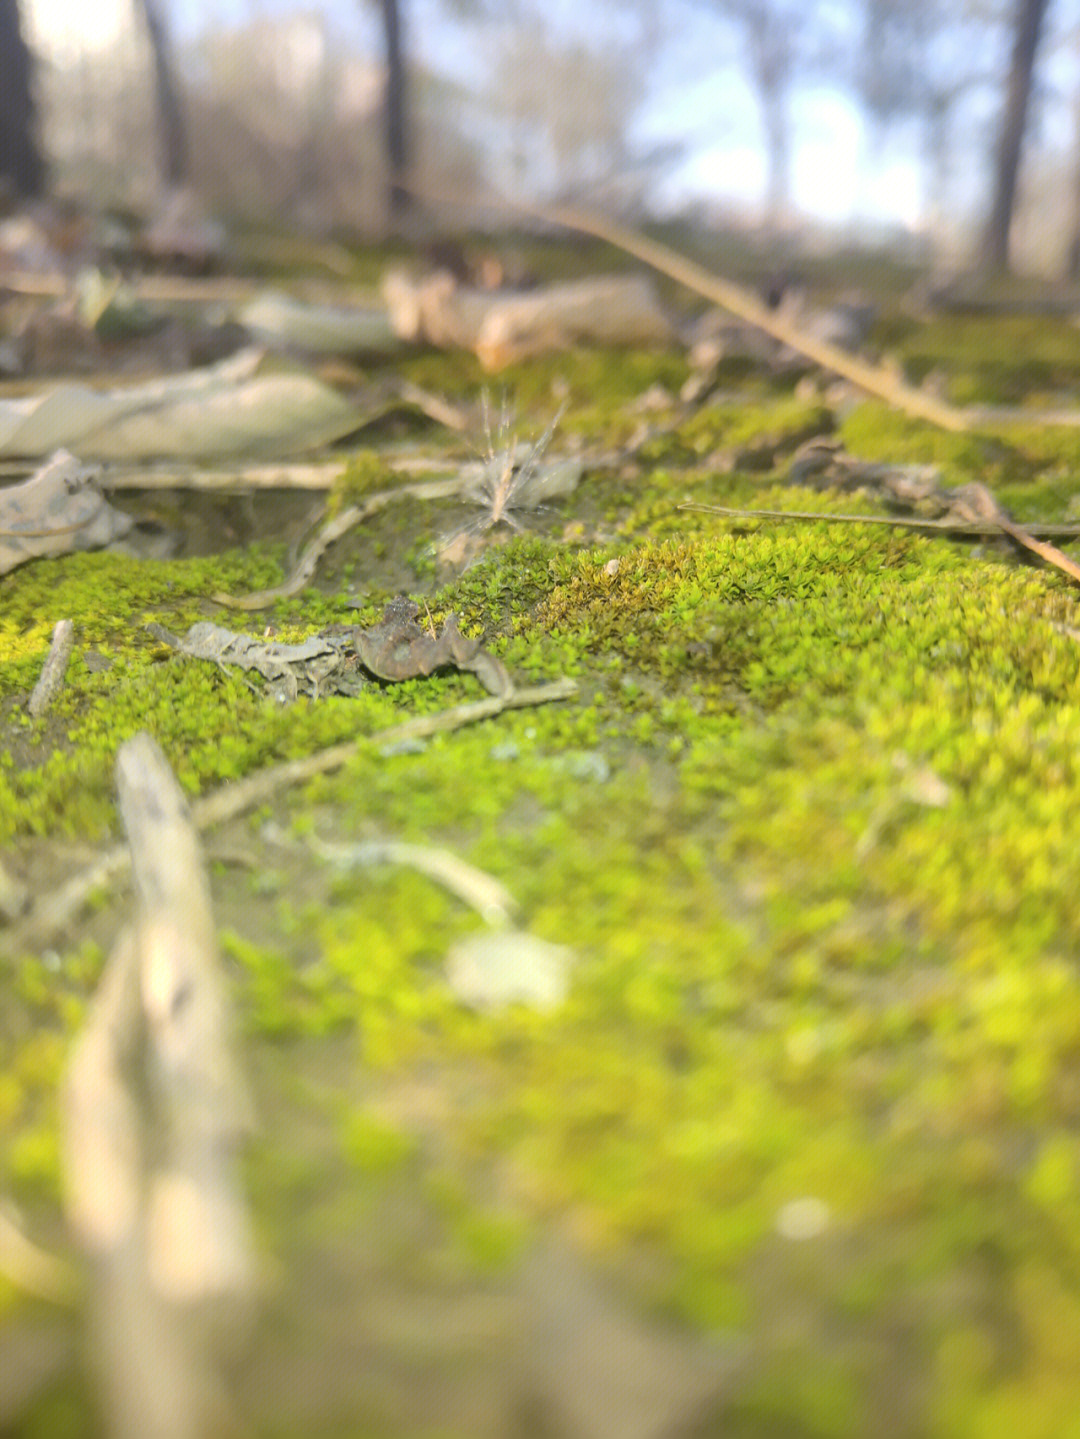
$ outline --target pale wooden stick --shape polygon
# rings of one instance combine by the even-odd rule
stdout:
[[[233,469],[205,469],[188,466],[111,467],[97,476],[96,483],[101,490],[131,490],[152,491],[168,489],[183,489],[207,492],[232,492],[249,490],[290,489],[323,491],[332,489],[339,479],[347,461],[347,456],[330,462],[265,464]],[[454,467],[454,461],[435,456],[380,456],[380,462],[391,472],[406,474],[444,473]],[[19,464],[18,473],[25,472],[25,465]]]
[[[139,915],[138,934],[142,1005],[152,1069],[149,1078],[166,1125],[164,1162],[154,1174],[148,1200],[148,1267],[156,1288],[169,1300],[186,1302],[222,1293],[247,1293],[252,1277],[246,1213],[233,1173],[233,1156],[238,1140],[250,1123],[250,1106],[233,1059],[209,887],[192,812],[156,741],[142,732],[120,746],[116,764],[119,804],[128,836]]]
[[[121,746],[117,759],[117,785],[135,878],[138,923],[121,935],[71,1060],[65,1087],[65,1173],[69,1219],[91,1262],[90,1335],[104,1402],[106,1430],[117,1439],[198,1439],[228,1423],[229,1407],[218,1350],[230,1324],[244,1317],[255,1283],[246,1207],[235,1174],[235,1146],[249,1122],[249,1105],[232,1057],[208,885],[190,810],[156,741],[143,732]]]
[[[508,926],[518,913],[517,901],[498,880],[444,848],[390,840],[372,840],[349,843],[332,843],[312,833],[305,842],[321,857],[343,869],[387,864],[411,867],[428,876],[480,913],[487,924],[495,926]]]

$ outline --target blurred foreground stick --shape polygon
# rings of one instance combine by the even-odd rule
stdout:
[[[254,1275],[247,1213],[235,1176],[235,1150],[250,1122],[248,1101],[229,1048],[226,1004],[218,968],[214,926],[198,838],[185,800],[156,742],[143,732],[122,745],[116,761],[119,801],[131,851],[137,906],[136,923],[119,938],[70,1063],[65,1090],[65,1175],[69,1221],[91,1264],[88,1325],[108,1433],[119,1439],[201,1439],[233,1428],[220,1347],[250,1312]]]

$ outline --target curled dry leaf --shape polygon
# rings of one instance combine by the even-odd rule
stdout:
[[[501,696],[513,692],[513,683],[504,665],[477,642],[461,635],[456,616],[451,614],[438,635],[429,634],[415,622],[419,606],[405,596],[397,596],[386,605],[382,622],[367,629],[354,629],[353,640],[357,654],[364,667],[379,678],[394,681],[427,675],[444,665],[472,671],[491,694]]]
[[[28,480],[0,491],[0,575],[33,558],[102,547],[130,532],[134,522],[131,517],[110,505],[93,483],[94,471],[66,451],[60,450]]]

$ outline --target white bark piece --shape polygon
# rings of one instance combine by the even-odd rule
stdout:
[[[286,348],[327,355],[392,354],[400,349],[402,343],[392,326],[386,310],[308,303],[275,291],[265,291],[249,302],[238,312],[237,319],[257,341],[275,348]]]
[[[410,341],[424,340],[439,347],[473,349],[486,369],[496,370],[515,360],[577,343],[608,345],[640,345],[668,343],[675,332],[661,308],[652,281],[645,275],[600,277],[562,283],[527,292],[494,294],[462,286],[445,270],[417,282],[401,271],[390,271],[383,280],[383,293],[396,334]]]
[[[68,618],[57,622],[54,628],[50,649],[38,680],[30,696],[27,707],[31,717],[38,718],[48,710],[62,687],[73,645],[74,631],[73,622]]]
[[[138,920],[116,946],[69,1064],[64,1102],[64,1166],[68,1220],[91,1262],[88,1320],[108,1433],[116,1439],[200,1439],[229,1427],[230,1417],[221,1350],[242,1327],[255,1285],[248,1215],[235,1173],[236,1147],[249,1123],[249,1103],[232,1057],[210,898],[196,831],[186,802],[157,743],[143,732],[122,745],[117,757],[117,781],[134,877]]]
[[[546,1010],[558,1008],[567,996],[574,956],[569,948],[548,942],[526,932],[512,929],[476,932],[457,942],[449,952],[446,969],[448,982],[455,996],[463,1003],[479,1010],[497,1011],[514,1004],[523,1004],[535,1009]]]

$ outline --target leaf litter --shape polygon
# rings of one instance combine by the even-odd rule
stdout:
[[[382,681],[395,682],[427,675],[446,666],[474,673],[490,694],[505,697],[513,693],[514,685],[503,663],[478,642],[461,635],[456,615],[449,614],[440,633],[429,633],[415,622],[420,606],[404,595],[387,602],[381,622],[369,627],[339,625],[292,644],[231,631],[208,620],[194,623],[185,637],[179,637],[154,622],[145,627],[154,638],[190,657],[257,672],[269,683],[273,696],[288,703],[305,693],[316,700],[330,694],[357,695],[366,683],[359,666]]]

